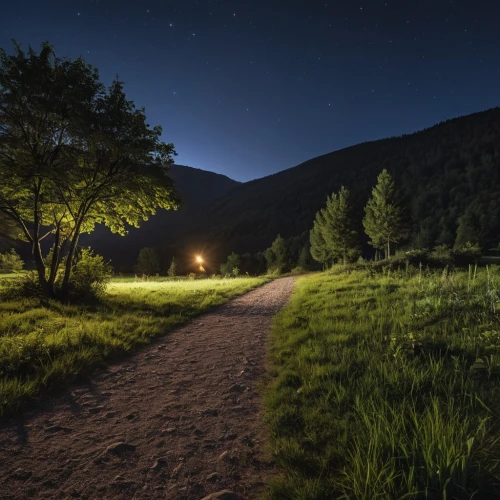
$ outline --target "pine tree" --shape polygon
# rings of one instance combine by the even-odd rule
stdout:
[[[327,266],[332,263],[334,256],[328,248],[324,237],[322,229],[325,223],[323,209],[317,212],[310,235],[310,252],[313,259]]]
[[[172,278],[177,276],[177,265],[175,257],[173,257],[169,268],[168,271],[168,276]]]
[[[335,192],[328,198],[326,206],[326,220],[327,224],[324,228],[324,236],[326,243],[333,251],[341,256],[345,265],[347,261],[347,256],[350,250],[356,249],[357,241],[357,237],[350,214],[351,208],[348,202],[349,192],[343,185],[337,195]]]
[[[284,272],[287,267],[288,263],[288,251],[286,243],[284,239],[279,234],[272,244],[265,252],[265,258],[267,263],[267,267],[268,271],[276,271],[280,273]]]
[[[385,258],[389,258],[391,250],[391,243],[397,243],[406,237],[408,232],[403,215],[399,200],[397,189],[389,173],[385,168],[377,178],[377,184],[372,191],[372,196],[365,207],[365,216],[363,220],[363,224],[366,233],[371,239],[370,244],[376,248],[385,250]]]
[[[318,212],[315,219],[312,231],[310,232],[311,254],[314,259],[327,265],[332,263],[336,259],[341,258],[346,265],[348,254],[357,247],[357,238],[350,215],[351,208],[348,202],[349,192],[343,185],[338,193],[333,193],[327,200],[326,207]]]

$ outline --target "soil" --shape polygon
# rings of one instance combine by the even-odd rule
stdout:
[[[259,382],[265,373],[266,343],[272,317],[289,298],[294,284],[294,278],[281,278],[249,292],[171,332],[120,364],[113,365],[54,399],[44,401],[35,409],[0,423],[0,498],[5,499],[39,498],[70,499],[201,499],[205,497],[225,499],[253,499],[263,491],[266,481],[275,471],[265,448],[266,432],[262,421]]]

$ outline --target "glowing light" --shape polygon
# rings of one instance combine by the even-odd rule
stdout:
[[[200,264],[203,263],[203,259],[202,256],[198,255],[197,257],[196,255],[196,262]]]

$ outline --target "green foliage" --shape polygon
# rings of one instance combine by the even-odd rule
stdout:
[[[13,273],[21,271],[23,269],[24,263],[20,256],[16,253],[14,249],[11,249],[10,252],[5,252],[7,253],[0,254],[0,273]]]
[[[237,253],[232,252],[227,258],[227,259],[220,267],[220,271],[223,276],[230,277],[236,277],[239,275],[241,264],[241,258]]]
[[[173,145],[160,142],[161,127],[149,128],[144,109],[136,109],[134,103],[126,99],[122,83],[115,80],[107,90],[99,81],[98,72],[80,58],[73,60],[57,58],[52,47],[44,42],[38,54],[30,47],[27,54],[15,43],[13,56],[0,49],[0,147],[2,154],[0,165],[0,210],[13,220],[30,244],[41,287],[47,296],[54,296],[56,277],[63,249],[67,256],[61,288],[63,296],[67,293],[80,233],[92,232],[96,223],[107,225],[113,233],[126,234],[126,224],[135,226],[155,213],[157,208],[176,209],[179,203],[166,167],[175,153]],[[39,242],[48,235],[52,236],[53,245],[52,262],[44,262]],[[47,278],[46,267],[50,269]]]
[[[366,233],[370,238],[370,243],[376,248],[384,248],[386,258],[389,258],[391,254],[391,243],[397,243],[407,236],[408,230],[402,212],[399,200],[399,196],[394,181],[385,168],[377,178],[377,184],[372,191],[372,196],[365,207],[365,216],[363,220],[363,224]]]
[[[447,265],[451,264],[453,260],[452,257],[451,248],[445,244],[441,245],[437,245],[434,249],[430,254],[430,258],[442,265]]]
[[[205,311],[266,282],[263,278],[220,280],[166,280],[162,282],[132,282],[128,279],[113,280],[99,302],[88,306],[65,304],[44,299],[15,300],[7,291],[0,301],[0,415],[15,411],[26,401],[37,397],[42,389],[62,387],[80,374],[88,373],[105,361],[109,362],[143,345]],[[77,273],[86,274],[81,266]],[[80,264],[89,260],[81,258]]]
[[[147,247],[140,250],[138,258],[137,267],[137,272],[150,276],[154,275],[160,272],[161,264],[159,256],[156,249]]]
[[[302,164],[271,176],[238,186],[220,202],[210,205],[196,221],[197,239],[207,241],[224,241],[229,247],[220,252],[223,259],[232,248],[237,252],[256,252],[268,247],[278,233],[287,238],[310,230],[316,213],[323,207],[326,197],[343,185],[350,189],[350,202],[353,208],[352,217],[362,245],[364,256],[373,255],[361,221],[365,215],[363,210],[378,176],[384,167],[392,174],[401,196],[401,203],[412,224],[408,224],[409,238],[415,248],[431,248],[443,244],[454,247],[459,218],[473,205],[475,214],[484,214],[481,230],[483,248],[492,248],[498,244],[500,232],[500,125],[500,108],[496,108],[447,121],[414,134],[363,143],[314,158]],[[193,232],[193,225],[186,224],[185,229],[190,236]]]
[[[351,207],[349,204],[349,192],[343,185],[338,193],[334,193],[327,198],[326,207],[317,213],[311,233],[310,238],[312,256],[319,262],[328,264],[333,259],[341,258],[346,265],[350,253],[357,248],[357,237],[351,217]]]
[[[168,270],[168,277],[173,278],[177,276],[177,264],[175,258],[176,257],[172,257],[172,260]]]
[[[498,427],[500,376],[500,269],[494,268],[478,269],[477,273],[431,271],[410,267],[397,270],[372,265],[365,270],[338,270],[300,278],[290,302],[275,319],[271,340],[269,373],[272,377],[265,394],[265,415],[271,438],[271,451],[283,474],[271,484],[267,497],[274,499],[405,499],[409,500],[453,498],[459,500],[499,497],[500,456]]]
[[[288,252],[286,242],[279,234],[269,248],[265,251],[264,255],[266,260],[267,266],[267,271],[272,274],[281,274],[287,270],[288,266]]]
[[[72,280],[70,286],[70,298],[75,299],[90,299],[102,297],[112,276],[112,266],[104,260],[102,256],[95,254],[90,248],[79,250],[73,269]]]
[[[306,270],[310,267],[311,259],[311,246],[309,242],[307,242],[302,248],[299,254],[299,256],[297,262],[297,266],[302,269]]]
[[[463,266],[468,264],[475,263],[480,259],[481,255],[481,249],[477,243],[472,243],[468,240],[464,245],[459,246],[459,247],[454,249],[453,254],[454,261],[459,265]]]
[[[0,210],[0,251],[5,251],[12,247],[16,239],[20,239],[19,229],[16,224],[14,220],[6,215],[5,213]]]

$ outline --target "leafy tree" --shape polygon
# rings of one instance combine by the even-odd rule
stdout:
[[[14,249],[9,250],[11,251],[0,255],[0,273],[9,273],[21,271],[23,269],[24,263],[20,256],[16,253]]]
[[[0,250],[6,250],[10,248],[13,244],[15,240],[19,238],[19,234],[18,228],[14,221],[11,219],[4,213],[0,211]]]
[[[386,258],[390,258],[391,247],[391,243],[397,243],[407,236],[408,229],[405,222],[399,200],[399,196],[395,185],[389,173],[385,168],[377,178],[377,184],[372,191],[372,196],[365,207],[365,216],[363,220],[363,224],[366,233],[371,239],[370,244],[377,248],[384,248]]]
[[[154,275],[160,272],[160,260],[157,251],[153,248],[146,247],[141,249],[139,253],[137,267],[138,272],[149,276]]]
[[[15,222],[30,244],[41,287],[46,296],[56,296],[55,282],[62,256],[67,255],[60,293],[63,297],[67,294],[80,234],[92,231],[96,223],[105,224],[115,233],[126,234],[126,225],[137,226],[160,207],[166,209],[178,208],[179,201],[166,168],[175,153],[173,145],[160,142],[161,127],[150,128],[146,121],[144,109],[136,109],[134,103],[126,99],[121,82],[115,80],[107,90],[100,82],[97,70],[79,58],[73,61],[56,58],[53,47],[44,42],[38,55],[30,46],[27,54],[15,43],[13,56],[0,49],[0,178],[0,210]],[[43,259],[40,242],[49,235],[54,243],[50,263]]]
[[[239,255],[233,252],[227,257],[227,259],[220,267],[220,271],[222,275],[229,276],[234,276],[236,277],[239,273],[240,268],[241,264],[241,259]]]
[[[275,271],[279,273],[283,273],[286,269],[288,265],[288,255],[287,246],[285,240],[279,234],[269,248],[265,252],[265,257],[267,264],[267,270],[271,272]]]
[[[177,276],[177,263],[175,257],[173,257],[170,265],[168,271],[168,276],[172,278]]]

